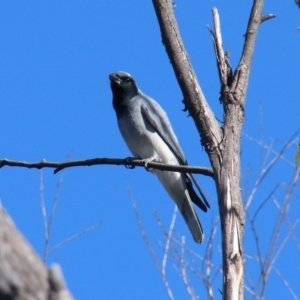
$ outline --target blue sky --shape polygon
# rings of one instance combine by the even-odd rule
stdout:
[[[207,156],[201,147],[198,135],[192,121],[182,110],[182,95],[162,43],[157,21],[151,1],[0,1],[0,29],[1,49],[0,60],[1,138],[0,157],[18,160],[37,161],[44,159],[51,161],[64,161],[70,152],[73,160],[100,157],[124,158],[131,155],[118,131],[109,84],[108,75],[117,70],[127,71],[134,76],[141,90],[158,101],[166,111],[190,164],[209,166]],[[157,242],[165,240],[153,215],[155,209],[167,228],[171,221],[174,205],[155,177],[141,168],[130,170],[115,166],[95,166],[69,169],[64,172],[64,177],[50,242],[52,246],[98,221],[103,222],[97,229],[55,250],[48,258],[48,264],[58,262],[62,267],[68,286],[76,299],[167,299],[167,293],[140,233],[131,204],[130,192],[136,201],[145,229],[161,260],[162,254]],[[279,151],[290,137],[300,128],[299,114],[300,76],[300,34],[297,28],[300,24],[299,11],[293,1],[266,1],[264,13],[276,13],[278,17],[262,24],[258,35],[247,96],[244,133],[269,145],[274,140],[274,150]],[[225,50],[229,50],[231,64],[236,67],[240,57],[251,1],[189,1],[177,0],[176,13],[183,39],[206,97],[217,117],[222,120],[222,108],[218,100],[220,89],[212,43],[206,24],[212,26],[211,8],[215,6],[219,9]],[[6,167],[0,170],[0,199],[18,227],[42,257],[45,242],[40,200],[40,171]],[[242,142],[242,189],[246,194],[252,190],[266,152],[244,136]],[[282,159],[264,182],[252,201],[251,212],[255,210],[270,192],[277,182],[281,183],[276,199],[280,201],[294,169]],[[296,294],[300,296],[299,279],[300,256],[293,242],[288,242],[277,266],[291,285]],[[212,222],[219,212],[212,179],[197,176],[208,197],[212,208],[207,214],[198,211],[205,230],[210,233]],[[277,208],[270,202],[261,213],[258,223],[264,252],[267,247]],[[61,174],[53,175],[53,170],[47,168],[43,171],[46,207],[50,209]],[[184,286],[170,260],[167,272],[175,299],[188,299]],[[280,294],[287,299],[291,296],[277,275],[273,271],[266,299],[272,299]],[[186,237],[187,246],[202,256],[207,245],[195,245],[182,219],[178,216],[175,229]],[[291,223],[299,218],[299,187],[291,205]],[[191,274],[195,289],[201,298],[207,298],[202,283]],[[246,251],[251,252],[254,248],[253,235],[246,229],[245,241]],[[220,262],[220,242],[217,236],[214,252],[215,261]],[[218,298],[218,290],[223,285],[220,275],[214,283],[214,291]],[[284,156],[292,162],[295,151],[292,146]],[[249,273],[255,278],[256,267],[249,264]],[[297,227],[294,234],[299,237],[300,232]],[[270,154],[268,162],[274,157]]]

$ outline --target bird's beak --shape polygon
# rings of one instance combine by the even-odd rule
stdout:
[[[121,81],[119,77],[114,73],[113,73],[109,75],[109,78],[112,84],[113,83],[120,85]]]

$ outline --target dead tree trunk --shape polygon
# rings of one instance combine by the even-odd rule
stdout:
[[[223,106],[224,115],[223,126],[219,125],[203,94],[181,38],[175,17],[173,4],[171,0],[152,0],[160,27],[163,42],[173,67],[177,79],[183,94],[186,106],[195,123],[201,138],[202,143],[209,157],[214,173],[214,177],[218,199],[222,233],[223,273],[223,299],[244,299],[242,246],[244,227],[244,212],[240,190],[240,146],[241,130],[244,118],[244,109],[245,97],[249,79],[252,58],[259,25],[264,21],[275,16],[273,15],[262,16],[263,0],[254,0],[245,36],[244,47],[239,64],[236,70],[232,72],[227,53],[223,49],[218,11],[213,8],[214,30],[209,29],[212,34],[221,84],[221,95],[220,100]]]

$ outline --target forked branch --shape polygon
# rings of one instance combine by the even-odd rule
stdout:
[[[255,43],[259,26],[264,21],[272,16],[262,16],[263,0],[254,0],[245,36],[244,46],[239,64],[236,70],[232,72],[229,62],[228,54],[223,50],[220,21],[217,10],[213,8],[214,31],[210,30],[213,38],[217,61],[221,84],[221,96],[224,112],[224,124],[222,128],[218,124],[211,109],[208,105],[189,59],[182,41],[174,13],[172,0],[153,0],[153,2],[165,47],[184,97],[186,106],[195,123],[206,151],[212,165],[218,198],[222,231],[222,243],[224,284],[222,293],[224,299],[244,299],[242,244],[244,227],[244,213],[240,190],[240,148],[241,130],[244,119],[244,106]]]

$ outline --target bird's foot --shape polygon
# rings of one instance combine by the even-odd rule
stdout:
[[[124,162],[125,168],[130,169],[134,169],[135,167],[135,166],[131,164],[132,157],[128,157],[124,159]]]
[[[153,157],[149,157],[151,158],[144,159],[142,160],[144,164],[144,166],[147,171],[151,171],[151,168],[148,168],[148,163],[155,160],[155,158]]]

